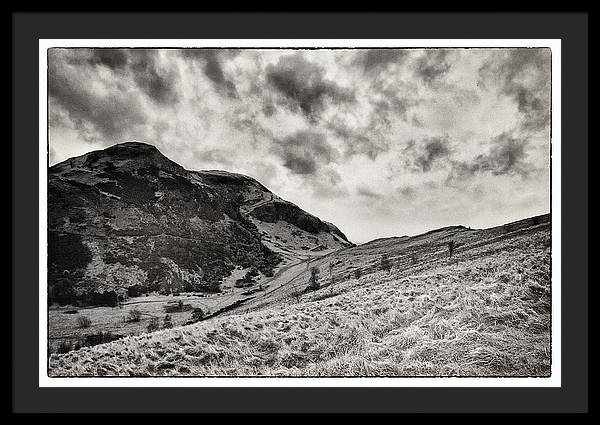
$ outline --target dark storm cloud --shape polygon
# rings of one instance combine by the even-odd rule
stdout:
[[[248,140],[255,149],[259,145],[261,141],[265,141],[269,143],[277,142],[280,139],[274,135],[273,131],[261,124],[259,117],[259,112],[249,110],[246,106],[241,106],[234,109],[234,118],[231,119],[230,123],[232,127],[244,133],[249,136]]]
[[[414,105],[409,99],[400,97],[396,94],[391,92],[382,92],[386,97],[382,100],[377,101],[373,103],[374,110],[373,114],[388,122],[391,114],[394,117],[398,117],[406,121],[407,119],[407,113],[410,107]]]
[[[127,65],[128,61],[127,55],[125,50],[119,49],[92,49],[93,54],[89,63],[103,65],[109,68],[114,69],[119,69],[123,68]]]
[[[409,122],[408,114],[410,109],[418,105],[421,101],[412,91],[412,89],[400,84],[389,84],[389,82],[382,80],[376,80],[370,87],[370,92],[377,95],[375,100],[371,100],[373,122],[377,121],[389,125],[391,121],[399,118],[406,122]]]
[[[418,144],[415,140],[410,140],[404,152],[409,157],[406,161],[407,166],[422,172],[426,172],[430,171],[435,163],[442,158],[447,158],[451,155],[451,150],[449,146],[449,142],[447,138],[435,137],[422,139]]]
[[[324,110],[326,99],[335,104],[346,103],[354,100],[354,94],[351,90],[343,88],[334,82],[326,79],[324,70],[317,65],[305,59],[301,52],[295,54],[281,57],[276,65],[271,64],[266,67],[266,82],[285,98],[290,109],[299,110],[310,119],[316,119],[315,114]]]
[[[335,135],[343,141],[345,149],[343,154],[348,158],[357,155],[365,155],[372,160],[375,160],[379,154],[389,151],[390,146],[384,137],[372,136],[378,132],[378,124],[372,120],[365,128],[357,129],[350,128],[344,121],[332,121],[327,124],[327,128],[332,131]]]
[[[128,52],[130,56],[131,62],[130,67],[137,85],[154,101],[162,104],[175,102],[178,96],[176,90],[177,75],[174,71],[162,69],[158,64],[157,58],[158,54],[158,50],[147,50],[133,49]]]
[[[231,56],[237,54],[237,51],[227,50],[203,49],[184,49],[182,52],[182,56],[196,61],[200,61],[203,65],[203,71],[207,78],[211,81],[218,92],[222,93],[231,98],[237,98],[238,94],[236,86],[234,82],[225,76],[222,66],[222,55]]]
[[[83,48],[64,49],[54,48],[49,50],[49,59],[51,55],[54,58],[61,56],[66,64],[78,66],[103,66],[113,70],[125,68],[128,62],[128,56],[127,51],[122,49],[102,48],[93,49]]]
[[[427,50],[424,55],[416,61],[415,68],[415,72],[416,76],[423,80],[425,83],[430,84],[437,80],[450,70],[451,66],[447,61],[448,51],[446,50],[441,50],[433,49],[431,50]]]
[[[283,161],[283,165],[295,174],[306,175],[315,174],[320,167],[330,163],[335,160],[338,154],[336,150],[328,144],[326,137],[322,134],[311,131],[300,131],[279,141],[274,145],[272,149]]]
[[[491,142],[491,146],[488,153],[478,155],[471,162],[463,161],[454,161],[452,168],[452,172],[449,178],[464,178],[483,173],[490,173],[493,175],[518,175],[525,177],[535,168],[525,160],[527,157],[526,152],[527,140],[514,137],[506,132],[494,138]]]
[[[335,117],[324,125],[345,143],[344,156],[349,157],[356,155],[366,155],[369,159],[374,160],[381,154],[389,151],[391,147],[389,136],[393,122],[399,119],[408,122],[409,111],[420,103],[420,99],[414,97],[410,87],[381,79],[377,79],[369,85],[369,93],[375,94],[374,98],[369,98],[370,109],[367,116],[368,120],[366,124],[360,127],[354,127],[352,119]]]
[[[142,105],[137,96],[125,92],[122,87],[114,87],[110,90],[99,93],[92,90],[89,83],[88,75],[84,72],[78,72],[67,66],[64,53],[57,50],[49,52],[48,63],[48,78],[49,100],[65,110],[73,125],[85,138],[91,125],[100,137],[107,139],[116,139],[121,135],[123,130],[145,122]],[[61,117],[62,114],[51,114],[51,117]]]
[[[288,168],[296,174],[312,174],[316,171],[317,165],[316,161],[311,157],[298,154],[294,152],[286,152],[284,166]]]
[[[528,131],[537,131],[548,128],[550,116],[550,86],[551,82],[550,67],[551,54],[550,49],[531,48],[509,49],[507,57],[505,51],[499,52],[500,57],[496,55],[482,65],[478,72],[482,83],[490,80],[497,81],[500,85],[501,89],[504,94],[513,98],[517,104],[519,112],[523,113],[522,129]]]
[[[406,59],[409,53],[408,50],[396,49],[371,49],[373,50],[368,50],[358,53],[355,63],[362,65],[364,71],[368,73],[381,71],[389,65],[393,63],[402,64]]]
[[[153,101],[161,104],[176,102],[178,97],[176,89],[177,81],[177,73],[172,70],[162,68],[158,62],[159,50],[139,49],[122,49],[103,48],[99,49],[51,49],[56,52],[52,54],[55,59],[62,58],[66,64],[73,65],[83,72],[88,71],[93,72],[98,67],[105,67],[116,73],[115,77],[123,84],[127,74],[131,75],[137,86]]]

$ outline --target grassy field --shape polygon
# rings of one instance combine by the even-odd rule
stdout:
[[[375,241],[323,259],[323,266],[335,258],[337,270],[332,282],[316,291],[293,296],[289,290],[247,313],[241,312],[186,326],[124,338],[120,340],[59,355],[50,355],[49,376],[418,376],[549,376],[551,353],[550,229],[548,220],[541,223],[530,221],[478,234],[468,229],[447,229],[445,234],[426,235],[411,249],[406,239]],[[380,252],[388,253],[393,260],[391,271],[377,270]],[[451,258],[442,247],[449,236],[462,243]],[[360,278],[352,277],[357,262],[366,270]],[[411,251],[420,253],[416,261]]]
[[[49,352],[54,353],[74,347],[88,336],[103,333],[111,335],[115,338],[141,334],[147,332],[147,328],[153,318],[158,319],[159,325],[163,327],[165,315],[169,314],[171,322],[174,326],[185,324],[191,320],[193,308],[201,308],[205,314],[209,314],[240,299],[249,298],[242,295],[244,288],[225,288],[223,293],[201,296],[197,294],[182,294],[170,296],[156,294],[131,298],[117,307],[109,307],[105,306],[91,307],[53,306],[48,311]],[[174,306],[181,301],[184,307],[181,311],[166,311],[165,306]],[[132,321],[130,315],[134,309],[141,313],[138,321]],[[81,317],[89,319],[89,325],[85,327],[80,326]]]

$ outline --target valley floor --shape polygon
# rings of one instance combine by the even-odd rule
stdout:
[[[375,243],[342,251],[322,260],[322,281],[326,281],[325,264],[335,264],[331,282],[317,291],[296,293],[263,303],[265,308],[218,317],[191,325],[136,336],[49,357],[49,376],[549,376],[551,363],[550,228],[548,222],[541,224],[529,222],[499,231],[476,234],[467,229],[426,236],[419,245]],[[397,253],[391,271],[377,270],[373,252],[381,247],[391,253],[399,245],[403,252],[421,252],[420,257],[409,261],[408,254]],[[443,249],[446,237],[457,238],[463,245],[451,258]],[[357,278],[352,272],[361,258],[372,270]],[[302,289],[306,280],[301,276]]]

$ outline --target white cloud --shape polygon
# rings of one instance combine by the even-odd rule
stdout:
[[[450,224],[490,226],[549,210],[549,131],[546,118],[549,81],[545,52],[460,49],[442,52],[431,50],[391,51],[323,50],[299,51],[273,50],[239,50],[182,55],[180,51],[170,50],[133,55],[128,51],[55,50],[50,56],[50,164],[122,141],[134,139],[154,144],[165,154],[188,169],[220,168],[251,175],[285,198],[328,221],[336,223],[353,241],[362,242],[376,237],[411,234]],[[491,153],[510,155],[511,149],[494,148],[503,133],[523,144],[523,161],[535,171],[526,176],[491,170],[489,166],[477,169],[468,165]],[[292,143],[294,134],[314,135],[312,148],[301,156],[316,152],[315,163],[300,169],[280,143]],[[448,152],[421,168],[412,166],[419,149],[407,149],[410,143],[420,146],[433,138],[444,138]],[[449,180],[458,164],[470,171],[462,180]],[[277,70],[278,65],[286,74],[275,83],[267,77],[267,70]],[[312,80],[294,79],[294,71]]]

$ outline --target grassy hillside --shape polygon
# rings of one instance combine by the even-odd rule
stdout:
[[[137,336],[50,357],[49,372],[51,376],[259,376],[546,376],[550,374],[551,342],[550,228],[548,215],[487,230],[475,231],[460,227],[447,228],[414,238],[387,239],[344,250],[320,260],[322,266],[333,262],[333,282],[314,292],[281,291],[286,296],[272,297],[248,313],[235,314],[194,324]],[[391,270],[381,270],[380,258],[384,253],[391,261]],[[446,247],[448,240],[456,240],[459,246],[450,257]],[[306,286],[305,276],[300,274],[290,288]],[[321,282],[329,275],[322,269]],[[355,272],[359,267],[362,271],[360,278]]]

